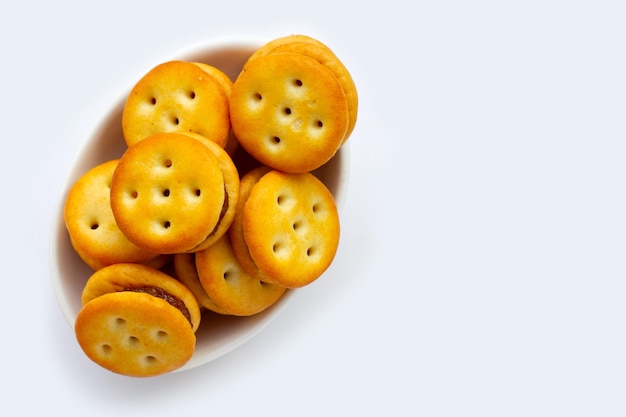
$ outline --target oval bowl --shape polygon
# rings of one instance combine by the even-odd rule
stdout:
[[[89,169],[110,159],[119,158],[127,147],[122,135],[121,122],[123,108],[128,92],[126,92],[111,107],[82,146],[68,174],[55,208],[50,239],[51,278],[57,301],[67,321],[72,328],[77,315],[81,307],[81,294],[86,281],[93,272],[79,257],[72,248],[63,218],[63,207],[67,193],[76,180]],[[212,361],[228,353],[248,341],[272,321],[291,300],[295,291],[302,291],[307,289],[289,290],[276,304],[253,316],[241,317],[220,315],[205,310],[197,334],[197,343],[194,355],[183,367],[179,368],[176,372],[193,368]],[[199,43],[163,60],[178,59],[202,62],[215,66],[235,80],[246,60],[265,41],[242,39],[223,39],[218,41]],[[348,183],[349,165],[349,140],[342,147],[332,159],[314,172],[326,185],[334,196],[338,207],[341,213]]]

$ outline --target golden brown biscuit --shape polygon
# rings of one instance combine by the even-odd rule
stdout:
[[[182,283],[194,294],[200,306],[220,314],[229,314],[229,312],[215,303],[208,295],[199,280],[195,260],[195,253],[180,253],[174,255],[173,265],[176,277]]]
[[[100,164],[90,169],[75,182],[69,192],[64,205],[64,218],[72,246],[83,261],[93,269],[97,270],[105,266],[120,262],[127,262],[146,263],[160,259],[158,253],[139,247],[128,240],[118,227],[112,212],[110,204],[110,186],[113,173],[118,164],[119,160],[115,159]]]
[[[347,131],[343,140],[344,144],[356,126],[358,110],[358,92],[352,76],[344,64],[328,46],[313,38],[303,35],[290,35],[284,37],[278,38],[271,41],[259,48],[250,58],[251,59],[270,53],[283,52],[289,52],[298,53],[313,58],[325,66],[332,71],[339,81],[343,89],[347,99],[349,115],[349,119]]]
[[[113,372],[134,377],[149,377],[172,371],[184,365],[194,353],[196,340],[195,331],[199,325],[200,315],[199,307],[192,293],[182,284],[167,274],[144,265],[128,263],[111,265],[96,271],[89,279],[83,291],[81,300],[83,305],[76,318],[74,325],[76,338],[82,350],[92,361]]]
[[[111,209],[120,230],[132,242],[138,246],[158,253],[167,254],[191,251],[206,240],[218,224],[222,216],[226,198],[224,178],[219,161],[206,144],[186,134],[170,132],[155,134],[130,146],[122,156],[113,174],[110,193]]]
[[[325,185],[311,173],[288,173],[272,170],[261,177],[252,189],[243,207],[243,234],[251,257],[264,276],[270,278],[271,282],[288,288],[302,287],[314,281],[326,270],[333,260],[338,247],[340,231],[338,212],[332,195]]]
[[[318,168],[333,157],[343,142],[348,126],[349,116],[347,100],[341,84],[332,72],[313,58],[296,53],[272,53],[248,61],[234,83],[230,103],[230,109],[232,128],[242,147],[263,164],[285,172],[307,172]]]
[[[207,67],[190,62],[176,60],[163,63],[153,68],[140,79],[131,90],[124,107],[122,118],[122,129],[126,143],[130,146],[147,137],[160,132],[194,132],[224,147],[228,141],[230,129],[229,101],[223,77],[216,78],[215,73],[220,70],[209,66],[211,72],[207,72]]]
[[[239,263],[233,251],[228,235],[224,235],[220,240],[208,248],[195,254],[196,268],[201,285],[209,296],[214,302],[234,315],[241,316],[248,316],[256,314],[266,309],[275,303],[284,293],[286,288],[261,281],[256,277],[247,273]]]
[[[178,310],[162,299],[143,293],[131,292],[105,294],[87,304],[79,311],[75,324],[75,332],[77,340],[82,350],[92,361],[113,372],[124,375],[138,377],[148,377],[170,372],[184,365],[192,356],[195,350],[196,337],[185,318]]]

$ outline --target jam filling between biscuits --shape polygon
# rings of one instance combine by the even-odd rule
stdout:
[[[166,301],[171,305],[181,311],[181,312],[189,322],[193,326],[190,314],[184,302],[178,298],[169,293],[162,288],[153,286],[145,286],[141,287],[127,288],[121,291],[130,291],[134,292],[145,293],[152,296],[160,298]]]

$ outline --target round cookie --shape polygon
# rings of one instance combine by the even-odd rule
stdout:
[[[338,212],[332,195],[325,185],[311,173],[288,173],[272,170],[261,177],[252,189],[243,207],[243,234],[251,257],[264,276],[271,278],[271,282],[288,288],[302,287],[314,281],[328,268],[335,256],[339,241],[340,229]]]
[[[184,316],[186,316],[194,332],[198,329],[201,318],[199,306],[192,292],[183,284],[164,272],[145,265],[130,263],[118,263],[106,267],[94,272],[89,278],[83,289],[81,296],[81,302],[83,306],[102,295],[108,293],[134,290],[144,288],[157,288],[174,297],[183,303]]]
[[[235,213],[235,217],[228,232],[229,237],[233,251],[241,267],[249,274],[264,282],[272,282],[271,278],[264,276],[250,256],[248,248],[244,238],[243,229],[243,207],[253,187],[259,180],[264,175],[272,169],[266,166],[259,166],[249,171],[241,178],[240,183],[239,201]]]
[[[343,89],[336,76],[327,68],[314,59],[297,53],[272,53],[248,61],[234,83],[230,103],[232,129],[240,144],[247,152],[263,164],[285,172],[307,172],[318,168],[333,157],[343,142],[348,126],[349,116],[347,100]]]
[[[137,246],[127,239],[117,225],[110,206],[110,186],[113,173],[118,164],[119,160],[115,159],[100,164],[90,169],[74,183],[66,198],[64,208],[64,219],[72,246],[83,261],[93,269],[98,270],[105,266],[120,262],[129,262],[144,263],[156,261],[160,254]]]
[[[121,263],[108,266],[93,273],[89,278],[81,295],[82,307],[77,316],[74,324],[75,336],[82,350],[92,361],[113,372],[129,376],[142,377],[154,376],[175,370],[185,364],[194,353],[196,340],[195,334],[200,322],[200,308],[190,290],[174,278],[158,270],[139,264]]]
[[[251,59],[270,53],[285,52],[289,52],[298,53],[313,58],[325,66],[332,71],[339,81],[345,93],[348,105],[349,118],[348,127],[343,142],[348,139],[355,127],[357,119],[358,109],[358,94],[356,86],[350,73],[342,62],[330,48],[318,40],[302,35],[289,35],[269,42],[257,50],[250,58]]]
[[[275,303],[287,291],[284,287],[264,282],[246,272],[239,263],[233,251],[228,235],[224,235],[220,240],[205,250],[197,252],[195,256],[196,268],[200,283],[208,295],[214,302],[234,315],[241,316],[248,316],[256,314],[266,309]]]
[[[200,306],[207,309],[220,314],[229,314],[229,312],[223,308],[219,306],[210,298],[200,282],[196,268],[194,253],[180,253],[174,255],[173,265],[176,277],[182,283],[193,293]]]
[[[224,147],[229,139],[230,126],[228,94],[224,87],[229,84],[221,77],[215,77],[216,68],[211,67],[209,72],[205,66],[190,62],[175,60],[160,64],[150,70],[135,84],[126,100],[122,116],[122,129],[126,144],[130,146],[155,133],[177,131],[194,132]]]
[[[76,338],[83,352],[94,362],[106,369],[122,375],[138,377],[150,377],[170,372],[182,366],[192,357],[195,350],[196,337],[184,316],[166,301],[148,294],[135,292],[107,293],[89,302],[79,312],[74,325]]]
[[[222,217],[226,196],[224,179],[219,162],[207,144],[185,134],[170,132],[155,134],[130,146],[122,156],[113,174],[110,193],[111,208],[118,226],[124,235],[137,246],[162,254],[169,254],[191,251],[207,239]]]

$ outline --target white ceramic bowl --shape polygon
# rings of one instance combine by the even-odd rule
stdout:
[[[51,240],[51,272],[53,285],[59,305],[69,324],[73,327],[75,319],[81,307],[80,296],[86,280],[93,272],[75,253],[70,243],[63,219],[63,207],[67,193],[75,181],[90,168],[108,160],[120,157],[126,148],[121,129],[121,117],[127,91],[109,110],[83,146],[69,172],[64,188],[61,192],[53,221]],[[189,369],[209,362],[231,351],[249,340],[260,331],[277,315],[292,297],[294,291],[306,291],[306,288],[289,291],[274,305],[261,313],[248,317],[221,316],[213,313],[206,313],[197,332],[197,344],[195,354],[188,363],[177,371]],[[239,73],[245,60],[265,41],[256,41],[232,39],[199,44],[190,48],[171,58],[164,58],[163,61],[176,58],[186,60],[204,62],[222,70],[234,80]],[[349,168],[348,163],[349,141],[339,151],[332,160],[315,172],[333,194],[340,210],[344,199],[348,180]]]

